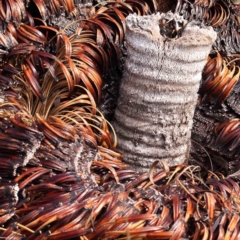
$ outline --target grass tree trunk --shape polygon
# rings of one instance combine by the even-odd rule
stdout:
[[[127,27],[126,38],[128,49],[128,53],[125,65],[124,74],[120,89],[120,95],[117,108],[115,114],[114,126],[118,136],[118,150],[123,153],[124,161],[137,170],[143,171],[147,171],[154,161],[159,160],[164,160],[171,166],[181,164],[187,161],[189,152],[191,132],[194,111],[198,95],[197,94],[201,78],[201,73],[212,45],[216,38],[216,34],[211,27],[199,26],[196,22],[188,23],[182,30],[180,37],[171,38],[163,34],[163,29],[160,30],[159,23],[165,23],[164,14],[160,15],[156,15],[140,17],[135,15],[130,15],[127,19]],[[178,26],[178,20],[172,25]]]

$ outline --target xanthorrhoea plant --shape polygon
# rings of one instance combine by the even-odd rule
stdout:
[[[126,61],[122,83],[120,89],[120,96],[116,110],[114,126],[118,136],[118,148],[123,153],[125,161],[139,170],[147,170],[155,160],[163,159],[170,165],[177,165],[187,161],[189,150],[193,115],[197,99],[197,94],[201,77],[201,73],[212,45],[216,38],[216,34],[211,27],[206,27],[194,22],[186,24],[182,18],[175,14],[165,14],[140,17],[131,14],[127,19],[127,26],[126,39],[128,47],[128,55]]]

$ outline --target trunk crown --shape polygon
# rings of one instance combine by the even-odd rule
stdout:
[[[180,164],[186,162],[189,152],[191,132],[194,111],[198,95],[197,94],[201,78],[201,73],[212,45],[216,38],[216,34],[211,27],[206,27],[196,22],[191,22],[185,25],[184,20],[174,14],[169,13],[141,17],[134,15],[127,16],[127,27],[126,38],[128,49],[127,59],[126,59],[123,78],[120,88],[120,95],[117,108],[115,114],[114,126],[118,136],[118,150],[123,153],[124,161],[140,171],[146,171],[157,160],[164,160],[171,166]],[[176,24],[176,30],[175,38],[170,38],[162,35],[165,31],[160,31],[159,22],[162,28],[165,16],[167,19],[166,24],[173,20]],[[182,25],[182,29],[178,28]]]

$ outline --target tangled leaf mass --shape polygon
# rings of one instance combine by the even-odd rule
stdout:
[[[126,16],[132,13],[143,15],[153,13],[158,9],[154,1],[146,0],[108,1],[91,8],[92,2],[73,1],[19,0],[15,1],[5,0],[0,2],[0,54],[1,58],[0,75],[0,167],[1,171],[0,192],[0,237],[7,239],[132,239],[238,239],[240,235],[240,216],[239,185],[237,173],[228,176],[208,170],[203,173],[199,166],[185,165],[169,168],[161,161],[162,167],[155,171],[156,161],[148,173],[139,173],[128,169],[121,160],[121,154],[114,151],[117,143],[114,130],[98,108],[111,114],[114,109],[125,51],[124,41]],[[239,141],[239,27],[239,3],[235,1],[198,0],[194,1],[177,0],[179,1],[159,1],[159,11],[172,10],[181,14],[185,20],[194,19],[214,27],[219,35],[204,71],[198,106],[196,110],[193,132],[193,157],[201,165],[210,164],[209,157],[213,160],[213,167],[219,169],[217,162],[225,172],[234,173],[239,167],[238,157]]]

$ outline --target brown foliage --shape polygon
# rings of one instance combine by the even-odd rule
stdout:
[[[121,62],[123,40],[125,32],[125,19],[128,14],[134,12],[141,15],[155,11],[156,5],[151,1],[115,1],[83,10],[74,8],[78,1],[34,1],[11,1],[3,0],[0,9],[1,26],[0,43],[1,64],[0,85],[1,90],[0,119],[0,165],[1,169],[0,194],[0,237],[8,239],[73,239],[77,237],[83,239],[170,239],[188,238],[193,239],[234,239],[240,236],[239,205],[239,183],[231,178],[209,171],[202,175],[197,166],[180,166],[170,169],[163,163],[164,168],[155,173],[154,166],[149,173],[140,174],[126,168],[121,159],[121,154],[115,153],[116,137],[108,122],[97,109],[96,102],[100,99],[104,76]],[[211,55],[205,70],[211,69],[210,60],[217,67],[214,73],[219,74],[225,68],[228,78],[212,76],[212,70],[204,78],[202,96],[207,99],[210,92],[215,101],[234,110],[234,116],[238,116],[238,85],[236,77],[239,73],[237,61],[230,63],[233,59],[228,53],[239,53],[239,35],[238,31],[239,21],[235,14],[238,10],[238,5],[226,4],[222,1],[198,1],[190,4],[186,1],[178,1],[178,10],[185,14],[193,4],[195,17],[200,14],[200,18],[212,25],[219,31],[219,40],[214,47],[220,53]],[[232,119],[224,106],[219,118],[210,117],[208,135],[201,131],[205,138],[201,138],[201,145],[207,139],[214,139],[212,151],[233,156],[237,155],[239,119]],[[204,105],[198,106],[199,117],[205,125],[203,111],[210,112]],[[72,22],[71,17],[76,18],[84,15],[88,18],[84,21]],[[58,19],[70,24],[61,28],[56,25]],[[28,13],[33,5],[37,11],[37,17]],[[210,77],[216,80],[214,84],[208,81]]]

